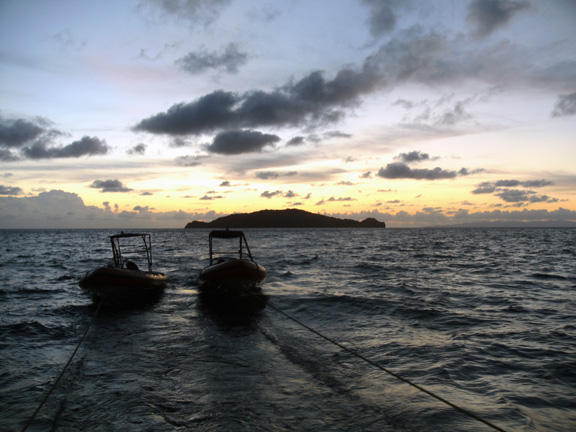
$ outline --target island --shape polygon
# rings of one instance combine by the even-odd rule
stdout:
[[[297,209],[285,209],[283,210],[264,210],[251,213],[246,213],[234,214],[222,217],[210,222],[196,221],[192,221],[184,227],[188,229],[199,228],[385,228],[386,224],[374,218],[368,218],[362,221],[358,221],[350,219],[341,219],[313,213]]]

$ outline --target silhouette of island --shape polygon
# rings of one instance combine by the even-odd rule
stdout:
[[[323,215],[311,213],[303,210],[295,209],[286,209],[284,210],[264,210],[251,213],[235,214],[222,217],[210,222],[194,221],[187,224],[184,228],[385,228],[386,224],[373,218],[368,218],[362,221],[357,221],[349,219],[340,219]]]

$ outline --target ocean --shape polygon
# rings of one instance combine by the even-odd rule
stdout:
[[[108,236],[116,230],[0,230],[0,430],[21,431],[49,391],[53,391],[27,430],[37,431],[491,431],[493,425],[508,431],[576,431],[576,229],[448,229],[245,229],[253,257],[269,271],[263,290],[270,298],[263,310],[237,321],[199,306],[196,275],[208,262],[208,230],[151,230],[155,269],[166,273],[169,281],[162,299],[153,304],[126,310],[97,308],[78,287],[78,279],[88,270],[107,264],[112,259]],[[402,380],[397,375],[490,423],[480,422]],[[57,385],[53,385],[87,330],[85,338]]]

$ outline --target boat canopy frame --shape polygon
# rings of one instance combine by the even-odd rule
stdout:
[[[149,233],[128,233],[120,232],[122,233],[109,236],[111,243],[113,254],[114,266],[118,268],[125,268],[125,265],[128,260],[123,258],[122,254],[121,239],[139,237],[142,239],[149,273],[152,273],[152,262],[153,264],[151,237]]]
[[[215,230],[210,232],[209,237],[209,245],[210,265],[213,265],[215,259],[223,258],[231,254],[236,255],[242,260],[245,255],[250,261],[254,262],[246,237],[242,231],[225,229],[227,230]],[[222,239],[238,239],[238,249],[234,251],[223,251],[214,249],[213,238]]]

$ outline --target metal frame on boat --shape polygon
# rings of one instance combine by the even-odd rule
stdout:
[[[158,299],[161,295],[166,282],[166,277],[164,273],[152,271],[152,251],[150,234],[144,233],[123,233],[109,236],[113,255],[113,264],[105,267],[100,267],[86,273],[79,281],[79,287],[90,293],[96,302],[102,301],[107,304],[119,306],[130,306],[150,302]],[[139,253],[140,258],[143,254],[146,261],[147,270],[140,270],[134,262],[123,255],[126,245],[122,239],[141,237],[144,246],[143,250],[134,250],[134,244],[129,253]]]
[[[245,236],[242,231],[218,230],[210,232],[209,237],[209,250],[210,264],[199,273],[199,280],[201,283],[208,282],[222,282],[226,281],[242,283],[248,283],[256,285],[264,281],[267,274],[265,268],[254,261]],[[226,250],[216,250],[214,247],[214,239],[238,239],[238,249],[234,251]],[[231,256],[237,253],[237,257]]]
[[[198,278],[201,299],[204,303],[219,307],[224,306],[234,306],[249,308],[244,302],[253,300],[256,308],[264,307],[265,300],[259,285],[266,280],[267,272],[265,268],[255,262],[243,231],[221,230],[216,230],[209,233],[209,265],[200,271]],[[215,247],[215,239],[231,240],[227,245],[236,243],[238,249],[234,250],[226,249],[222,250]]]

